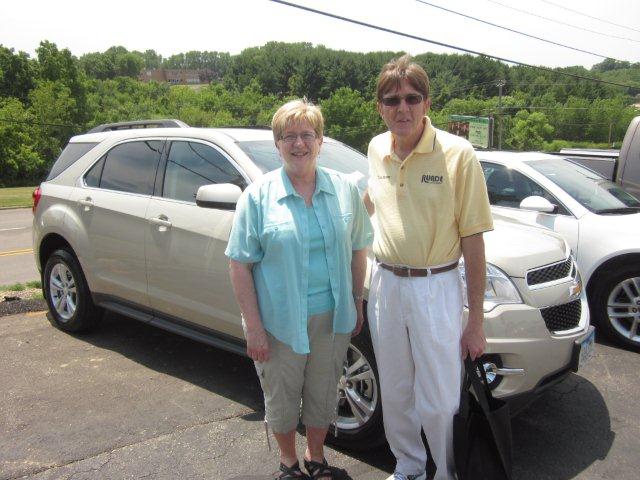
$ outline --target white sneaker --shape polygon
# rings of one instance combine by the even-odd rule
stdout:
[[[426,480],[426,472],[423,472],[419,474],[410,475],[406,475],[402,473],[399,472],[395,472],[385,480]]]

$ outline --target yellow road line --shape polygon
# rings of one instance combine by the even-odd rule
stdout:
[[[16,255],[31,253],[33,252],[33,251],[32,247],[27,249],[22,249],[10,251],[0,252],[0,257]]]

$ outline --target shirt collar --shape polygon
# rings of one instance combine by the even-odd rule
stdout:
[[[431,153],[434,149],[436,133],[435,129],[432,125],[429,117],[425,115],[424,120],[424,129],[421,138],[416,146],[413,151],[417,153]]]
[[[316,169],[316,187],[314,195],[320,191],[335,195],[335,189],[333,184],[330,180],[328,175],[322,168],[318,167]],[[277,196],[277,200],[279,201],[288,196],[299,196],[292,184],[283,166],[280,169],[281,182]]]
[[[423,120],[424,124],[424,129],[420,139],[407,159],[414,153],[432,153],[434,149],[436,137],[436,132],[428,116],[425,116]],[[389,131],[390,139],[390,149],[388,158],[392,158],[394,153],[394,141],[393,136]]]

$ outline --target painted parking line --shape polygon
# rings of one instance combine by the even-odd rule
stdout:
[[[32,253],[34,249],[30,248],[27,248],[29,249],[22,249],[14,250],[10,251],[0,252],[0,257],[10,256],[17,255]]]
[[[12,231],[17,230],[27,229],[29,227],[13,227],[11,228],[6,228],[0,229],[0,232],[8,231]]]

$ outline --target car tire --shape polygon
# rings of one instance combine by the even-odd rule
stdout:
[[[594,293],[593,311],[594,319],[599,331],[617,343],[640,351],[640,271],[637,266],[627,266],[600,278]]]
[[[368,328],[364,327],[359,336],[353,337],[347,353],[344,369],[338,386],[339,392],[338,415],[335,425],[331,426],[327,438],[327,442],[340,447],[344,447],[357,451],[363,451],[382,445],[385,441],[382,414],[382,405],[378,372]]]
[[[81,332],[88,331],[96,327],[102,316],[102,309],[94,305],[82,270],[75,256],[68,249],[60,249],[53,252],[48,258],[45,265],[43,277],[43,292],[50,310],[49,319],[55,327],[67,332]]]

